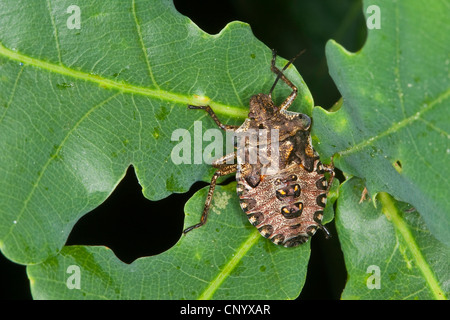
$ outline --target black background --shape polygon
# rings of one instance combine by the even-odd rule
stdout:
[[[175,0],[175,7],[183,14],[188,16],[201,28],[211,34],[217,33],[229,22],[237,20],[249,23],[256,37],[269,47],[276,49],[279,55],[289,59],[305,48],[305,53],[294,63],[311,91],[316,105],[329,108],[341,97],[328,73],[325,56],[325,44],[327,40],[334,39],[348,50],[353,52],[361,49],[366,37],[366,31],[361,2],[357,0],[245,0],[225,1]],[[131,166],[124,179],[110,197],[104,203],[81,219],[75,226],[66,244],[105,245],[112,249],[122,261],[129,263],[139,257],[158,254],[168,249],[176,243],[181,235],[184,217],[183,209],[186,202],[195,192],[208,184],[201,182],[195,183],[187,194],[174,194],[160,201],[153,202],[144,198]],[[337,234],[333,222],[328,225],[333,237],[327,241],[319,232],[311,241],[312,252],[308,268],[307,280],[299,299],[339,299],[346,280],[346,272]],[[25,267],[11,262],[0,254],[0,299],[31,299]]]

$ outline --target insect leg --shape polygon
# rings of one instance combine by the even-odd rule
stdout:
[[[216,168],[220,168],[225,165],[228,164],[232,164],[237,157],[236,151],[231,153],[227,154],[224,156],[217,159],[212,162],[212,166]]]
[[[366,198],[368,191],[366,187],[364,187],[364,188],[361,195],[359,202],[359,204],[363,203],[366,199]]]
[[[322,164],[323,168],[323,170],[329,173],[330,174],[330,178],[328,182],[328,186],[326,192],[328,194],[335,176],[334,166],[333,162],[333,158],[331,162],[331,163],[327,165],[326,164]],[[320,223],[319,222],[318,226],[325,234],[325,238],[328,239],[332,236],[331,235],[327,228]]]
[[[215,189],[216,183],[217,178],[234,172],[236,171],[237,166],[235,163],[230,165],[218,165],[219,169],[214,174],[211,180],[210,188],[209,189],[205,203],[203,212],[199,223],[196,224],[187,228],[183,231],[183,235],[190,231],[196,228],[200,227],[206,223],[210,207],[213,194]]]
[[[275,73],[277,77],[269,93],[270,97],[279,79],[282,79],[288,86],[292,88],[293,92],[289,95],[287,99],[281,104],[280,109],[282,110],[286,110],[292,103],[296,97],[297,95],[298,90],[296,86],[283,74],[283,71],[286,70],[289,65],[293,63],[295,59],[301,55],[304,51],[304,50],[299,53],[286,64],[282,70],[278,69],[275,64],[276,60],[276,51],[272,50],[273,57],[272,58],[271,67],[271,71]]]
[[[188,105],[188,108],[191,109],[201,109],[206,111],[220,128],[224,130],[229,130],[233,131],[237,129],[239,126],[228,125],[222,124],[210,106],[200,106]]]
[[[325,234],[325,238],[327,239],[331,238],[331,234],[327,228],[321,224],[318,224],[319,229],[321,229]]]
[[[330,189],[335,176],[334,165],[332,161],[331,163],[327,165],[323,164],[323,169],[329,173],[330,174],[330,178],[328,182],[327,193],[328,193]]]

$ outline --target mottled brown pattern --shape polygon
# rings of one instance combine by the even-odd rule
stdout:
[[[270,239],[273,243],[291,247],[305,242],[320,228],[328,235],[328,231],[321,225],[329,186],[334,176],[333,166],[323,166],[311,144],[310,131],[311,120],[307,115],[286,111],[297,96],[297,88],[284,76],[283,72],[293,60],[292,60],[280,71],[275,65],[275,51],[270,69],[278,76],[269,94],[260,93],[251,97],[248,117],[241,126],[237,127],[222,124],[209,106],[190,106],[191,109],[202,109],[208,112],[219,127],[225,130],[233,130],[242,143],[237,145],[237,152],[225,156],[216,160],[212,165],[218,169],[213,177],[200,223],[186,229],[184,233],[205,224],[217,178],[236,171],[237,191],[242,209],[246,214],[251,224],[255,226],[263,236]],[[274,104],[271,96],[273,88],[279,79],[285,82],[293,91],[279,107]],[[258,155],[257,161],[251,162],[251,154],[256,151]],[[225,164],[231,158],[237,158],[237,164]],[[325,172],[330,172],[330,182],[326,179]],[[278,135],[272,137],[274,129]]]
[[[300,164],[292,162],[289,166],[273,175],[263,177],[257,187],[252,187],[243,175],[239,174],[239,165],[237,177],[238,182],[237,189],[241,207],[253,225],[260,230],[267,231],[266,226],[271,226],[271,234],[266,232],[263,236],[267,237],[277,244],[283,244],[287,246],[297,245],[304,242],[315,233],[317,228],[321,227],[328,183],[324,175],[316,171],[308,172]],[[286,196],[277,196],[277,190],[290,190],[294,192],[285,192]],[[300,192],[295,192],[293,186],[299,186]],[[315,165],[321,167],[320,162],[316,157]],[[290,176],[295,176],[296,180],[289,179]],[[283,208],[291,214],[283,213]],[[316,188],[319,181],[321,188]],[[320,205],[316,199],[321,199]],[[295,239],[300,241],[289,241]]]

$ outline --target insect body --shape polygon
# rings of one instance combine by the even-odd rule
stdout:
[[[293,59],[280,71],[275,65],[276,55],[274,51],[270,69],[278,76],[268,94],[259,93],[251,98],[248,117],[241,126],[232,126],[222,124],[209,106],[188,106],[192,109],[201,109],[206,110],[221,129],[234,131],[237,137],[248,137],[241,140],[244,147],[213,162],[213,166],[218,169],[213,176],[201,219],[199,223],[184,230],[184,234],[201,226],[206,222],[217,178],[221,176],[236,172],[237,190],[241,207],[246,214],[251,224],[255,226],[263,236],[270,239],[273,243],[291,247],[304,243],[320,228],[329,236],[328,231],[321,224],[329,186],[334,176],[333,166],[323,166],[311,143],[310,132],[311,120],[307,115],[286,111],[297,96],[297,88],[284,76],[283,72],[295,58]],[[280,106],[276,106],[272,100],[271,94],[279,78],[294,90]],[[251,154],[255,149],[259,156],[256,160],[251,158]],[[325,177],[325,171],[330,173],[330,182]],[[229,159],[237,159],[237,163],[230,164]],[[259,139],[251,139],[252,135],[257,135]]]

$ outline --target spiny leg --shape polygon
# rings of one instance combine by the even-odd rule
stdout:
[[[275,73],[277,77],[271,89],[270,90],[269,95],[270,97],[277,83],[280,78],[290,87],[291,87],[293,91],[284,102],[280,105],[280,110],[287,110],[297,96],[298,89],[283,73],[283,71],[287,69],[288,66],[294,62],[296,58],[300,56],[305,50],[304,50],[299,53],[286,64],[282,70],[281,70],[275,65],[276,59],[276,51],[272,50],[273,57],[272,58],[271,67],[271,71]]]
[[[331,234],[327,228],[320,223],[321,224],[318,224],[319,229],[320,229],[324,232],[325,236],[326,240],[327,239],[331,238]]]
[[[330,164],[326,165],[327,164],[322,164],[323,170],[328,172],[330,174],[330,178],[328,182],[327,181],[328,186],[327,187],[326,194],[328,194],[335,176],[335,174],[333,160],[332,161]],[[318,227],[325,233],[325,238],[328,239],[331,237],[331,234],[327,228],[320,223],[319,223]]]
[[[366,187],[364,187],[364,188],[361,195],[359,202],[359,204],[363,203],[366,199],[366,197],[368,193],[368,191]]]
[[[334,165],[333,163],[327,164],[329,165],[322,164],[324,169],[324,171],[326,171],[330,174],[330,178],[328,182],[327,193],[327,195],[330,189],[335,176]]]
[[[237,157],[237,153],[235,152],[234,152],[227,154],[217,159],[212,162],[212,166],[216,168],[220,168],[225,165],[230,164],[234,164],[235,161]]]
[[[202,215],[199,223],[196,224],[187,228],[183,231],[183,235],[194,229],[200,227],[206,223],[213,195],[216,185],[216,181],[218,177],[226,175],[231,173],[236,172],[237,164],[232,164],[230,165],[218,165],[219,169],[214,174],[211,180],[210,187],[206,199]]]
[[[201,109],[206,111],[211,117],[214,121],[219,127],[220,128],[224,130],[229,130],[233,131],[237,129],[239,126],[228,125],[222,124],[210,106],[200,106],[188,105],[188,108],[191,109]]]

